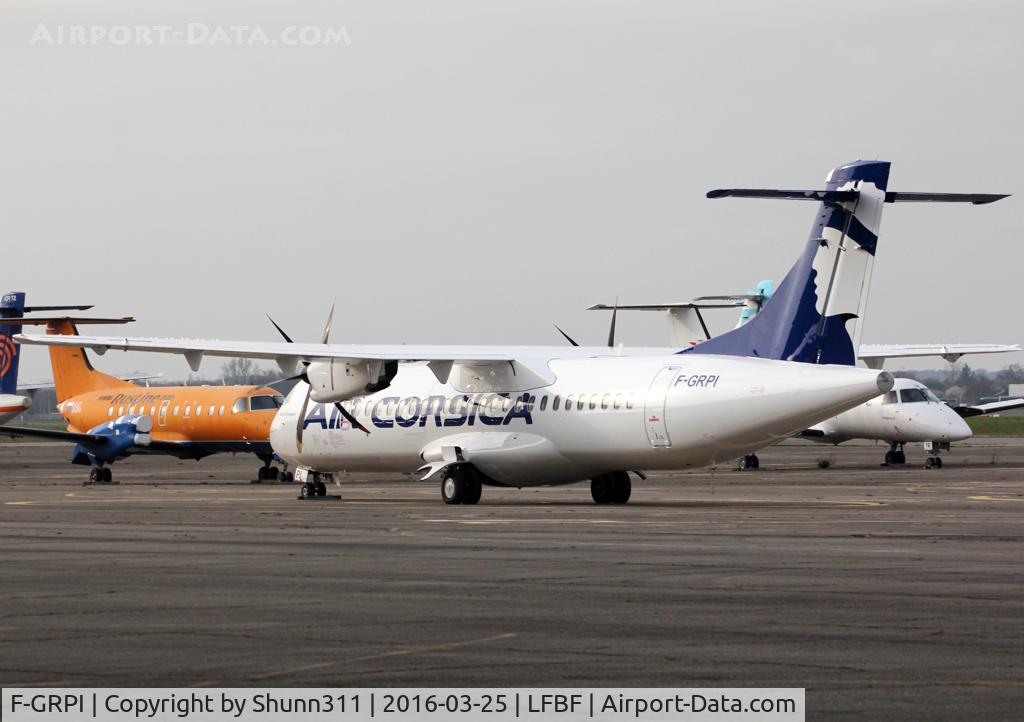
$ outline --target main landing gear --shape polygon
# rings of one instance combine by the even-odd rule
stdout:
[[[605,473],[592,479],[591,486],[592,498],[596,504],[626,504],[631,496],[631,482],[627,472],[623,471]]]
[[[926,457],[925,464],[925,469],[942,468],[943,463],[941,457],[937,455]]]
[[[291,483],[294,479],[293,474],[287,470],[287,467],[281,470],[271,465],[271,459],[267,458],[264,462],[263,466],[259,468],[257,475],[258,481],[278,481],[286,483]]]
[[[474,505],[479,502],[482,492],[482,481],[480,473],[471,466],[454,465],[447,468],[444,473],[441,483],[441,496],[445,504],[467,504]]]
[[[109,467],[101,466],[94,466],[90,472],[89,483],[96,484],[106,484],[113,483],[112,472]]]
[[[755,454],[748,454],[741,458],[738,463],[739,470],[755,470],[759,468],[759,457]]]
[[[884,459],[884,466],[895,465],[902,465],[906,463],[906,459],[904,449],[904,443],[894,441],[890,443],[890,450],[886,452]]]

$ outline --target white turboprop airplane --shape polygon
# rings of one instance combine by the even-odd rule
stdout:
[[[925,468],[942,468],[941,450],[949,450],[951,442],[967,440],[973,433],[962,417],[1018,408],[1024,403],[1000,402],[987,411],[977,407],[953,408],[940,400],[924,385],[914,380],[900,378],[895,380],[895,387],[884,396],[869,401],[801,432],[798,436],[813,441],[837,445],[855,439],[883,441],[890,445],[883,458],[886,465],[900,465],[906,463],[905,448],[906,443],[921,442],[929,453],[925,460]],[[614,316],[619,310],[667,311],[670,335],[676,342],[686,338],[694,345],[712,337],[701,310],[742,307],[736,328],[741,327],[758,314],[772,295],[772,280],[763,280],[746,294],[698,297],[687,303],[595,304],[587,310],[611,310]],[[1018,352],[1024,350],[1019,344],[912,344],[908,345],[860,345],[857,356],[868,368],[881,369],[887,359],[938,356],[953,364],[964,355]],[[739,469],[759,469],[759,457],[750,452],[739,459]]]
[[[371,346],[327,344],[328,327],[320,344],[272,343],[82,336],[19,336],[24,343],[83,346],[102,354],[109,348],[183,354],[195,370],[205,355],[273,359],[288,374],[303,363],[302,380],[289,395],[271,427],[271,442],[276,452],[296,467],[304,496],[326,494],[325,482],[337,471],[419,470],[442,475],[441,492],[445,503],[477,503],[483,485],[517,486],[567,484],[589,479],[596,503],[625,503],[630,495],[629,469],[668,470],[714,464],[783,439],[893,388],[889,373],[852,367],[852,341],[846,322],[860,313],[863,289],[871,270],[883,202],[910,200],[991,202],[1003,196],[888,193],[889,162],[859,161],[832,170],[823,191],[720,191],[709,194],[812,200],[820,203],[805,249],[765,310],[744,326],[698,346],[681,350],[536,347]]]

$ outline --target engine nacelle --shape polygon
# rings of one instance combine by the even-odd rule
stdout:
[[[315,402],[328,403],[350,399],[363,394],[375,392],[388,387],[398,365],[378,360],[354,359],[332,359],[328,361],[314,361],[308,365],[306,372],[311,388],[310,396]]]

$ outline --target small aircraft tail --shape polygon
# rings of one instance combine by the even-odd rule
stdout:
[[[11,325],[3,323],[2,319],[23,317],[25,307],[25,293],[15,291],[4,293],[0,300],[0,393],[7,394],[15,394],[17,387],[20,345],[14,342],[12,337],[22,331],[22,325]]]
[[[57,346],[50,346],[49,350],[56,393],[56,402],[60,403],[69,398],[83,393],[100,390],[119,388],[135,388],[137,385],[95,370],[89,361],[83,348]],[[77,329],[73,321],[69,319],[51,320],[47,325],[47,335],[78,335]]]
[[[989,203],[1006,197],[1002,195],[888,192],[889,161],[856,161],[831,170],[823,190],[733,189],[709,191],[708,198],[735,197],[818,201],[818,209],[805,249],[759,313],[737,328],[693,347],[679,352],[759,357],[819,364],[855,365],[862,317],[876,253],[883,203],[915,201]]]

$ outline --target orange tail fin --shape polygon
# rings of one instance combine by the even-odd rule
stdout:
[[[85,349],[79,348],[51,346],[49,350],[55,386],[57,403],[83,393],[115,388],[136,388],[134,384],[95,370],[86,356]],[[47,324],[47,335],[78,335],[77,329],[72,322],[64,320]]]

